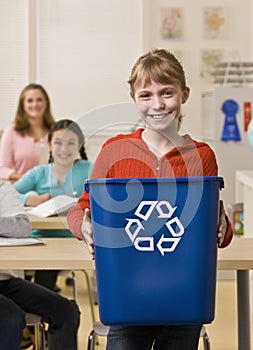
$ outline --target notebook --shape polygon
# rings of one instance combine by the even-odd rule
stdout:
[[[43,245],[46,243],[42,240],[41,240],[33,238],[27,237],[29,238],[14,238],[0,237],[0,246],[18,246],[35,245]]]

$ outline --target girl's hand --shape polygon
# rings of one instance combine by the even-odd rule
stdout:
[[[52,198],[52,195],[48,193],[40,195],[35,195],[27,197],[25,205],[28,206],[36,206]]]
[[[91,214],[89,209],[87,207],[84,212],[84,215],[81,228],[81,232],[83,239],[86,243],[87,245],[92,258],[93,260],[94,258],[94,243],[92,227],[91,220]]]
[[[220,218],[219,222],[218,237],[218,246],[220,247],[224,240],[225,235],[227,231],[227,221],[225,213],[224,205],[222,199],[220,202]]]

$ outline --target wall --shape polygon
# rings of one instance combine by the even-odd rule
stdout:
[[[66,118],[81,119],[88,134],[93,134],[99,120],[94,124],[94,110],[113,104],[131,103],[127,81],[133,63],[142,52],[154,47],[165,47],[177,54],[185,67],[188,83],[191,88],[191,98],[184,108],[185,116],[184,125],[186,130],[198,138],[202,138],[201,92],[211,87],[211,83],[206,83],[200,76],[202,62],[200,53],[204,50],[224,50],[225,54],[238,49],[243,60],[250,60],[253,55],[251,39],[253,29],[250,21],[253,0],[246,0],[242,2],[238,0],[213,0],[211,6],[209,0],[196,0],[194,6],[187,0],[147,0],[95,0],[91,1],[75,0],[71,2],[67,0],[1,0],[0,26],[1,60],[1,86],[0,129],[4,129],[13,118],[20,89],[32,79],[43,84],[50,93],[55,119]],[[203,8],[210,6],[224,7],[229,14],[228,27],[228,38],[205,40],[203,36]],[[183,37],[179,40],[163,39],[160,34],[161,18],[161,8],[175,7],[183,10]],[[138,116],[132,115],[131,122],[135,122]],[[119,123],[124,122],[123,118],[119,117]],[[107,131],[104,136],[109,136]]]
[[[39,54],[37,58],[37,79],[43,82],[53,94],[56,118],[71,117],[75,119],[96,108],[109,104],[130,101],[128,87],[126,82],[133,62],[142,51],[142,23],[141,19],[142,11],[142,0],[116,0],[104,1],[96,0],[90,1],[76,0],[72,2],[65,0],[44,0],[38,2],[37,21],[37,46]]]
[[[28,49],[27,39],[28,17],[27,4],[25,1],[11,0],[1,0],[0,23],[0,43],[1,47],[0,82],[0,130],[4,129],[11,121],[15,112],[17,100],[19,92],[28,81],[27,61],[28,61]]]
[[[20,90],[30,81],[36,81],[42,83],[48,91],[51,97],[53,110],[56,119],[65,118],[78,119],[91,110],[110,104],[130,101],[129,92],[127,81],[133,63],[142,51],[142,0],[113,0],[103,1],[95,0],[91,1],[75,0],[71,3],[67,0],[1,0],[0,26],[1,58],[1,75],[0,86],[2,98],[0,112],[0,129],[4,129],[13,119]],[[92,128],[92,119],[86,122]]]
[[[241,0],[214,0],[210,2],[209,0],[200,0],[194,1],[194,6],[191,1],[185,0],[148,0],[145,6],[144,31],[144,50],[154,47],[164,47],[174,52],[182,62],[185,70],[188,83],[191,88],[191,96],[184,108],[185,116],[184,123],[185,129],[196,137],[201,138],[202,134],[201,95],[202,91],[207,90],[213,87],[209,80],[201,77],[202,65],[202,55],[205,50],[222,51],[223,55],[223,60],[226,60],[231,52],[238,51],[242,60],[251,60],[253,56],[251,40],[253,29],[250,18],[252,13],[253,1],[249,0],[239,1]],[[164,39],[161,35],[161,10],[166,11],[167,8],[176,8],[182,10],[183,17],[182,21],[183,33],[181,39]],[[220,9],[224,9],[224,15],[227,15],[226,22],[226,30],[225,34],[207,39],[204,38],[204,28],[203,13],[204,9],[210,7]]]

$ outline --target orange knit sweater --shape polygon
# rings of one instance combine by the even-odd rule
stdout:
[[[150,151],[146,143],[142,140],[141,135],[143,129],[139,129],[131,134],[124,134],[118,135],[106,141],[103,146],[99,154],[94,166],[91,178],[144,178],[167,177],[182,177],[205,176],[217,176],[218,169],[214,152],[206,143],[194,141],[189,135],[184,135],[184,142],[181,146],[174,148],[160,158]],[[68,216],[68,221],[69,227],[72,232],[77,238],[82,239],[81,232],[81,227],[84,209],[90,206],[89,201],[89,195],[84,191],[76,206],[69,211]],[[231,226],[228,220],[228,229],[222,247],[226,246],[230,243],[233,233]]]

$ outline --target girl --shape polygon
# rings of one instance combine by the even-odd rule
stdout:
[[[49,97],[45,89],[40,84],[30,84],[22,90],[20,95],[18,105],[14,122],[4,132],[1,139],[0,156],[0,178],[12,181],[16,181],[27,171],[40,163],[40,159],[43,148],[47,143],[48,130],[54,122],[54,119],[52,115]]]
[[[48,164],[35,167],[29,171],[13,185],[20,194],[21,203],[27,206],[36,206],[44,202],[54,196],[62,194],[67,194],[80,196],[82,192],[84,183],[88,176],[91,165],[87,158],[84,146],[84,136],[79,126],[71,120],[65,119],[57,122],[50,128],[48,136],[48,141],[50,149],[50,158]],[[46,271],[37,271],[35,277],[35,282],[43,285],[51,289],[55,286],[56,277],[58,272]],[[32,237],[74,237],[67,228],[66,230],[33,230]]]
[[[139,107],[139,113],[146,127],[141,128],[130,134],[118,135],[105,142],[96,160],[91,178],[144,178],[167,177],[217,176],[218,169],[214,153],[207,144],[193,140],[189,134],[181,135],[179,129],[182,119],[181,107],[188,99],[190,90],[187,86],[183,68],[174,55],[163,49],[156,49],[140,57],[134,66],[129,81],[131,95],[134,101]],[[197,350],[200,331],[202,324],[185,326],[180,325],[138,326],[111,327],[107,339],[107,350],[119,349],[124,350],[186,350]],[[76,237],[85,241],[88,245],[91,255],[94,256],[93,236],[91,222],[89,196],[84,191],[76,206],[69,211],[68,218],[69,227]],[[220,220],[218,238],[218,247],[226,247],[232,239],[232,231],[231,226],[225,215],[223,206],[221,203]]]

